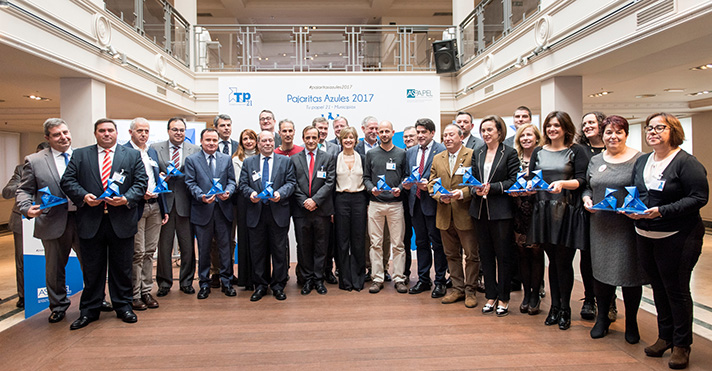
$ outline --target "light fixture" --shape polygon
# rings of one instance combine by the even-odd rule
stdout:
[[[642,95],[637,95],[634,97],[640,99],[643,98],[651,98],[656,96],[656,94],[640,94]]]
[[[515,68],[519,69],[528,64],[528,58],[526,57],[519,56],[517,59],[517,60],[514,65]]]
[[[597,97],[601,97],[613,93],[613,91],[605,91],[605,90],[597,93],[591,94],[588,96],[592,98]]]
[[[689,96],[696,96],[709,94],[711,92],[708,90],[704,90],[706,91],[700,91],[693,93],[689,93],[685,95]]]
[[[29,95],[23,95],[23,97],[33,100],[40,101],[48,101],[52,100],[49,98],[43,97],[36,95],[33,94]]]
[[[709,64],[706,64],[695,67],[690,68],[690,70],[696,71],[703,70],[712,70],[712,63],[707,63]]]
[[[681,93],[685,91],[685,89],[683,88],[667,88],[669,89],[664,89],[665,92],[672,93]]]
[[[126,53],[120,53],[120,58],[119,58],[121,66],[127,66],[128,64],[127,57]]]
[[[172,81],[171,82],[171,86],[174,88],[172,89],[179,90],[178,84],[177,84],[175,80],[174,80]]]

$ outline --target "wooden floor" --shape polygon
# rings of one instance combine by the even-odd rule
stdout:
[[[88,369],[343,369],[542,369],[611,370],[668,369],[669,352],[662,358],[647,358],[642,349],[657,338],[654,315],[644,311],[638,313],[642,342],[636,345],[627,344],[623,339],[624,315],[621,302],[619,320],[612,325],[612,332],[603,339],[594,340],[588,335],[593,322],[581,320],[578,314],[580,302],[572,303],[575,312],[571,329],[564,331],[543,325],[545,314],[534,316],[518,313],[521,293],[513,293],[510,316],[500,318],[480,313],[484,294],[478,294],[479,306],[470,310],[461,303],[444,305],[424,293],[419,295],[398,294],[390,284],[379,294],[341,291],[329,284],[329,294],[301,296],[295,283],[291,280],[286,291],[288,299],[280,303],[270,295],[255,303],[249,301],[249,293],[240,289],[237,297],[228,298],[215,289],[207,300],[197,300],[195,296],[181,293],[175,287],[165,298],[159,298],[160,308],[137,313],[140,320],[135,324],[124,324],[111,313],[103,313],[100,320],[81,330],[69,331],[69,324],[78,317],[78,296],[73,297],[67,319],[57,324],[48,324],[46,311],[0,332],[0,366],[3,370]],[[691,370],[709,370],[712,363],[712,342],[696,335],[691,355]],[[582,285],[576,280],[573,298],[581,297]],[[543,307],[548,310],[548,296]]]

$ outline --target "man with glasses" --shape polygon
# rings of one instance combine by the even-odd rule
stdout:
[[[266,131],[272,133],[274,137],[274,149],[280,146],[282,142],[282,139],[279,133],[274,131],[276,121],[273,112],[269,110],[262,110],[259,115],[259,122],[261,131]]]

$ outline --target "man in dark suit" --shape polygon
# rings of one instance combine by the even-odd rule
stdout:
[[[108,119],[99,119],[94,126],[94,134],[98,144],[75,150],[61,180],[61,189],[77,207],[77,228],[82,259],[82,266],[84,285],[80,303],[80,317],[72,323],[70,330],[79,329],[98,319],[103,297],[107,273],[107,262],[109,271],[108,279],[109,291],[113,306],[119,318],[128,323],[134,323],[138,320],[131,308],[132,294],[132,286],[131,277],[134,236],[137,232],[138,212],[138,204],[143,197],[147,187],[147,176],[139,152],[116,144],[117,135],[115,123]],[[108,188],[111,179],[118,187],[118,196],[99,198]]]
[[[275,148],[279,147],[282,143],[282,141],[279,133],[275,131],[276,120],[273,112],[269,110],[262,110],[259,115],[259,122],[261,131],[267,131],[273,134],[274,138],[274,146]]]
[[[333,120],[332,124],[335,136],[336,137],[329,142],[339,145],[339,152],[343,151],[340,141],[340,133],[342,129],[349,126],[347,118],[342,116],[339,116]]]
[[[378,119],[372,116],[368,116],[363,119],[362,124],[362,130],[364,134],[364,140],[358,142],[354,149],[357,152],[364,157],[369,150],[379,147],[378,132],[378,126],[379,122]]]
[[[266,294],[267,286],[271,287],[273,294],[277,300],[285,300],[286,296],[284,292],[289,266],[284,249],[287,244],[287,234],[289,226],[290,212],[289,198],[294,191],[295,183],[294,167],[288,157],[272,153],[274,149],[274,138],[272,132],[264,131],[258,135],[258,148],[261,155],[249,157],[244,161],[240,176],[239,185],[240,192],[251,201],[247,209],[247,213],[250,217],[247,221],[253,270],[253,281],[256,287],[250,301],[258,301]],[[268,200],[259,198],[258,195],[267,188],[269,181],[274,192]],[[267,262],[271,256],[272,268],[271,281]]]
[[[432,120],[425,118],[418,120],[415,125],[417,136],[418,145],[411,148],[406,152],[407,167],[409,171],[416,166],[421,177],[420,183],[405,186],[409,189],[408,203],[411,221],[415,231],[416,239],[418,274],[419,281],[409,289],[409,294],[418,294],[431,288],[433,282],[430,277],[430,272],[434,260],[435,266],[435,287],[431,294],[432,299],[442,297],[446,294],[446,285],[447,259],[444,253],[440,232],[436,226],[436,219],[437,203],[429,195],[427,186],[433,159],[435,155],[445,150],[443,145],[434,141],[435,125]]]
[[[318,149],[322,151],[326,152],[333,156],[337,156],[340,151],[339,146],[331,142],[326,140],[327,136],[328,136],[329,124],[327,119],[323,117],[317,117],[312,121],[312,125],[319,130],[319,136]]]
[[[16,284],[18,299],[15,307],[24,308],[24,261],[22,225],[22,215],[15,200],[9,220],[8,226],[13,233],[16,279]],[[23,164],[19,164],[15,168],[14,174],[4,188],[2,194],[4,199],[15,199],[18,186],[19,187],[22,175]]]
[[[341,150],[341,146],[325,139],[328,137],[329,124],[327,119],[323,117],[317,117],[312,122],[312,126],[318,129],[319,134],[318,141],[318,150],[327,153],[336,158]],[[335,243],[333,239],[330,239],[327,243],[327,248],[324,269],[324,280],[330,284],[337,284],[338,282],[333,272],[334,264],[338,271],[338,258],[335,257]],[[330,229],[333,229],[333,222],[332,224]],[[331,215],[329,219],[333,219]]]
[[[531,123],[532,119],[532,115],[531,111],[528,107],[524,106],[518,106],[513,115],[514,130],[514,134],[504,140],[504,144],[510,147],[514,148],[514,139],[517,130],[520,126],[524,124]]]
[[[139,117],[131,121],[129,131],[131,138],[124,146],[139,151],[148,178],[146,191],[138,206],[138,231],[134,239],[134,248],[132,278],[133,286],[133,294],[132,309],[137,310],[145,310],[149,308],[158,308],[159,304],[153,297],[151,293],[153,286],[153,257],[158,245],[161,226],[167,222],[169,217],[166,211],[164,193],[157,194],[153,193],[160,179],[158,163],[158,155],[155,149],[148,147],[147,142],[149,138],[150,126],[149,122],[144,118]]]
[[[195,261],[195,250],[192,230],[189,217],[190,213],[191,197],[185,185],[185,176],[172,176],[167,180],[168,188],[173,192],[165,194],[166,210],[169,214],[168,222],[162,226],[159,239],[156,273],[156,283],[159,287],[156,295],[160,297],[167,295],[173,283],[172,258],[174,241],[177,235],[180,254],[180,265],[179,282],[180,290],[187,294],[194,294],[195,290],[192,286],[196,268]],[[185,160],[189,156],[200,151],[199,147],[185,141],[186,124],[183,118],[175,117],[168,120],[168,130],[169,140],[152,144],[151,148],[155,149],[158,155],[158,165],[161,172],[167,174],[167,167],[170,162],[183,173]]]
[[[220,279],[223,293],[228,296],[236,296],[236,292],[232,285],[233,267],[230,255],[230,245],[229,240],[233,217],[233,204],[228,201],[231,195],[235,190],[235,176],[230,156],[217,151],[219,138],[217,130],[208,127],[201,132],[201,144],[202,150],[186,158],[185,169],[185,183],[192,197],[191,212],[190,220],[195,229],[198,245],[200,290],[198,294],[198,299],[206,299],[210,293],[210,272],[211,258],[210,253],[213,237],[219,250],[219,257]],[[214,186],[216,181],[223,188],[221,193],[219,189],[216,194],[208,195]]]
[[[478,137],[472,134],[473,124],[473,118],[471,114],[467,112],[462,111],[457,113],[456,118],[455,124],[459,126],[462,129],[464,137],[462,144],[466,147],[474,150],[479,148],[485,145],[484,141]]]
[[[327,290],[324,284],[324,267],[331,228],[331,223],[330,219],[334,212],[332,192],[335,180],[335,158],[327,152],[318,150],[319,136],[319,130],[314,127],[306,127],[303,131],[304,151],[291,157],[291,161],[296,175],[296,185],[292,202],[292,206],[297,242],[297,256],[305,282],[301,291],[302,295],[307,295],[315,288],[319,294],[326,294]]]
[[[42,193],[38,190],[48,186],[52,195],[65,198],[60,186],[60,180],[72,155],[71,134],[64,120],[57,118],[49,118],[43,125],[45,137],[51,147],[26,157],[20,184],[17,191],[17,205],[20,212],[28,218],[35,218],[35,227],[33,237],[41,239],[45,252],[45,268],[46,284],[51,313],[48,319],[50,323],[56,323],[64,319],[66,311],[71,304],[67,296],[65,280],[65,268],[72,248],[80,258],[76,222],[76,206],[72,203],[61,204],[45,210],[40,209]]]

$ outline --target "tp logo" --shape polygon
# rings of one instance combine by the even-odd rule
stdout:
[[[39,299],[44,298],[48,298],[48,294],[47,289],[46,287],[42,287],[37,289],[37,298]]]
[[[228,98],[229,98],[228,102],[235,105],[239,105],[252,106],[253,102],[251,98],[251,94],[248,92],[242,92],[237,89],[239,88],[230,87],[230,92]]]

